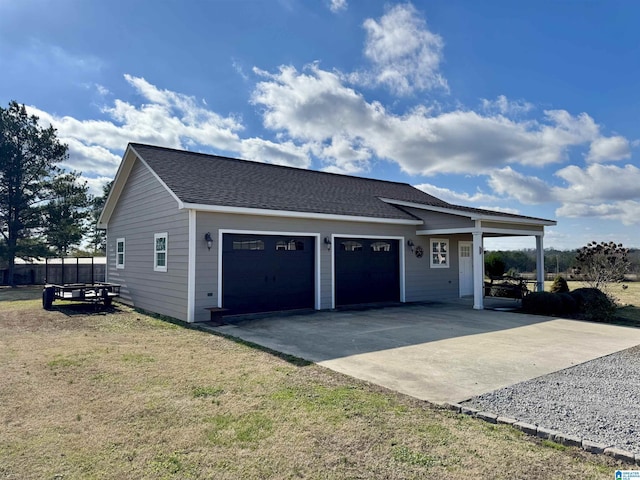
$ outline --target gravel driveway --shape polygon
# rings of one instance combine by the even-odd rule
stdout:
[[[640,455],[640,345],[556,372],[472,398],[463,405],[555,430],[603,444],[612,445]]]

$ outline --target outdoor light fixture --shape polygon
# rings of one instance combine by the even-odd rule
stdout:
[[[412,253],[414,252],[414,243],[410,238],[407,242],[407,244],[409,247]]]
[[[211,249],[213,244],[213,240],[210,233],[208,232],[207,232],[204,237],[205,240],[207,244],[207,246],[209,250]]]
[[[331,248],[331,243],[332,243],[330,238],[329,237],[325,237],[324,240],[324,244],[327,245],[327,249],[330,250]]]

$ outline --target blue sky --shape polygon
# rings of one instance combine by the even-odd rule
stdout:
[[[4,108],[11,99],[23,103],[46,124],[52,123],[71,151],[67,167],[82,171],[95,193],[113,176],[129,140],[305,168],[406,182],[453,203],[558,220],[558,225],[547,229],[545,247],[576,248],[592,240],[612,240],[640,248],[640,87],[640,1],[415,1],[411,3],[344,0],[234,0],[164,1],[0,0],[0,103]],[[486,243],[489,248],[534,247],[533,238]]]

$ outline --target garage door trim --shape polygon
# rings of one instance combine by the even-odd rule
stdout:
[[[331,235],[332,254],[331,255],[331,271],[332,309],[336,309],[336,272],[335,257],[336,238],[348,238],[377,239],[382,240],[386,239],[399,241],[399,272],[400,294],[400,302],[404,303],[406,298],[405,293],[405,236],[375,235],[363,235],[356,233],[352,233],[342,234],[336,233]]]
[[[319,311],[321,307],[320,302],[320,249],[321,245],[320,238],[321,234],[314,232],[292,232],[257,230],[227,229],[218,229],[218,260],[217,283],[217,306],[222,308],[223,282],[223,273],[222,269],[223,261],[223,234],[230,234],[264,235],[273,236],[297,236],[312,237],[315,239],[314,264],[315,271],[314,278],[314,308]]]

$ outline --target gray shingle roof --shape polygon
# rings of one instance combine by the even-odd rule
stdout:
[[[379,199],[385,198],[472,213],[482,213],[505,217],[530,218],[515,215],[453,205],[421,191],[408,184],[335,174],[275,165],[134,143],[129,144],[183,203],[264,209],[407,220],[416,218],[401,209]]]

